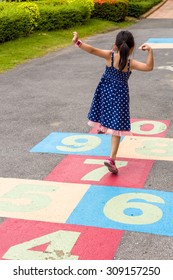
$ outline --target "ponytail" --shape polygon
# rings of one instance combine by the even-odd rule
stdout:
[[[117,35],[115,44],[116,44],[117,47],[120,54],[119,66],[119,70],[122,71],[125,67],[126,66],[129,54],[131,48],[134,47],[134,38],[131,32],[127,31],[120,31]]]
[[[120,48],[119,50],[120,52],[119,68],[120,72],[121,71],[125,68],[129,54],[129,50],[130,50],[127,44],[125,43],[127,42],[123,42],[123,43]]]

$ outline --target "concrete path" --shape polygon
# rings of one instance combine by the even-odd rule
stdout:
[[[155,11],[150,15],[149,14],[148,18],[159,19],[173,19],[173,0],[167,0],[165,3],[165,4]]]

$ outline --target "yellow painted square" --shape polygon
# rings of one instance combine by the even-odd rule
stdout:
[[[0,216],[3,217],[17,218],[21,219],[43,221],[55,222],[60,223],[64,223],[86,192],[89,189],[90,185],[77,184],[71,183],[65,183],[53,182],[34,180],[14,179],[4,178],[0,178]]]
[[[153,43],[147,42],[148,45],[153,49],[173,49],[173,43]]]
[[[173,139],[169,138],[149,137],[136,137],[126,136],[120,144],[120,145],[117,156],[119,157],[128,158],[144,159],[153,160],[160,160],[173,161]]]

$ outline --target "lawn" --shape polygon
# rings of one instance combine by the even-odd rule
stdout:
[[[94,19],[90,19],[88,23],[82,26],[77,26],[73,28],[65,30],[61,30],[50,32],[36,32],[27,37],[20,38],[16,40],[0,44],[0,73],[2,73],[17,66],[18,65],[27,61],[28,60],[46,55],[47,53],[58,50],[72,44],[71,42],[72,38],[72,34],[74,30],[78,32],[81,39],[95,34],[102,33],[121,28],[126,28],[130,25],[136,21],[133,19],[128,19],[121,23],[117,23],[104,20]]]

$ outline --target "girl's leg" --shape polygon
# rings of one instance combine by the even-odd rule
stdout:
[[[112,135],[112,143],[111,150],[110,159],[111,157],[114,161],[116,158],[116,157],[118,150],[120,142],[120,136],[118,136]]]
[[[119,146],[120,142],[120,136],[118,136],[112,135],[112,140],[111,151],[110,158],[105,161],[104,164],[106,166],[107,166],[109,171],[115,174],[118,174],[118,170],[115,164],[115,161]]]

